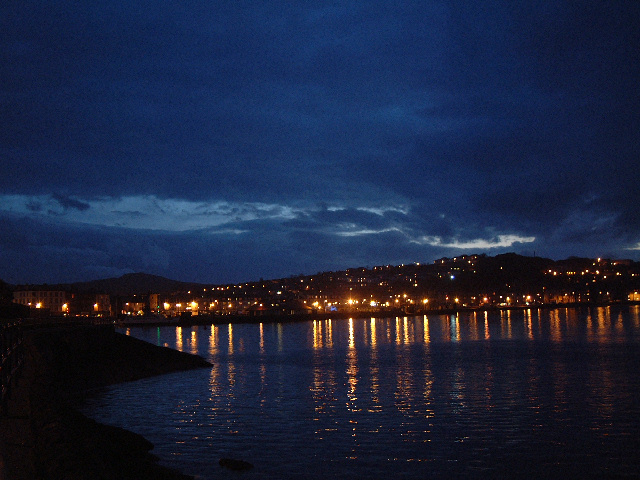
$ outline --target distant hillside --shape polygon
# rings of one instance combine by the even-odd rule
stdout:
[[[531,257],[507,252],[492,257],[485,254],[464,255],[451,258],[444,257],[431,263],[420,263],[351,268],[346,270],[321,272],[314,275],[302,275],[226,286],[226,297],[270,298],[277,292],[287,292],[289,296],[329,295],[338,296],[347,291],[366,297],[373,296],[382,297],[395,294],[411,292],[426,296],[464,294],[474,297],[477,293],[511,296],[516,292],[535,292],[547,290],[571,292],[574,296],[582,294],[594,298],[604,292],[623,299],[629,290],[640,290],[640,262],[625,260],[592,259],[573,257],[558,261],[542,257]],[[68,284],[29,286],[30,288],[55,289],[77,292],[105,293],[114,296],[157,294],[210,290],[213,285],[173,280],[160,276],[142,273],[133,273],[114,278]],[[11,302],[13,287],[0,280],[0,301]]]
[[[112,295],[123,295],[146,294],[150,292],[162,294],[199,288],[204,286],[194,283],[182,282],[165,278],[161,276],[153,275],[142,273],[134,273],[132,274],[126,274],[120,277],[85,282],[81,282],[68,285],[72,290],[81,292],[94,291],[101,293],[106,293]]]

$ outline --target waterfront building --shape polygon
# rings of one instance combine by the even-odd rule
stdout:
[[[30,307],[37,310],[48,311],[53,314],[63,314],[68,312],[68,305],[67,292],[60,290],[32,289],[19,289],[13,292],[13,302]]]
[[[96,316],[103,317],[107,317],[112,315],[111,301],[109,294],[99,293],[72,293],[69,298],[68,311],[70,315],[92,317]]]

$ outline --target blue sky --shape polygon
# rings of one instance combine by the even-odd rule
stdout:
[[[562,259],[569,255],[640,259],[639,173],[640,101],[640,3],[628,1],[594,2],[259,2],[226,1],[26,2],[0,4],[0,278],[13,283],[79,281],[143,271],[181,280],[226,283],[370,265],[422,262],[467,253],[519,252]]]

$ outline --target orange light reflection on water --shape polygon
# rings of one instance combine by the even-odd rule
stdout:
[[[211,325],[209,339],[209,355],[214,356],[218,354],[218,327],[215,325]]]
[[[428,317],[424,314],[423,321],[423,338],[425,345],[428,345],[430,342],[429,321]]]
[[[182,331],[182,327],[176,327],[176,349],[179,351],[183,351],[183,344]]]

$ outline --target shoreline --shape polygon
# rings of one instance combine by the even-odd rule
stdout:
[[[275,323],[287,323],[320,320],[332,320],[372,318],[409,317],[428,315],[454,315],[458,313],[520,311],[532,309],[547,310],[570,308],[626,307],[640,304],[640,302],[630,302],[602,303],[585,303],[581,302],[561,304],[547,304],[477,307],[468,307],[433,309],[421,309],[415,312],[407,312],[399,309],[395,310],[365,312],[359,311],[323,313],[271,314],[255,315],[238,314],[220,315],[203,314],[191,316],[179,317],[150,316],[144,317],[129,317],[113,319],[113,323],[116,327],[121,328],[144,326],[170,326],[183,327],[209,325],[244,324]]]
[[[45,479],[142,479],[187,480],[191,477],[158,464],[158,458],[152,454],[153,444],[140,435],[121,428],[99,423],[79,413],[74,407],[92,390],[115,384],[168,373],[212,366],[201,357],[150,344],[115,332],[114,326],[62,326],[25,329],[24,335],[25,353],[24,366],[16,382],[12,384],[7,411],[0,418],[0,480]]]

